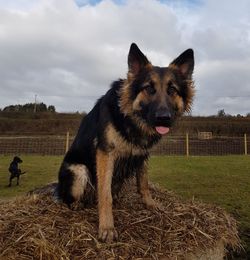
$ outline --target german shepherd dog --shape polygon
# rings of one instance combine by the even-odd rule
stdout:
[[[139,49],[136,44],[132,43],[128,55],[128,71],[127,78],[115,81],[105,95],[100,98],[92,110],[83,118],[78,132],[62,163],[59,173],[58,195],[61,200],[70,206],[73,202],[82,200],[86,195],[86,188],[89,184],[97,190],[97,195],[99,219],[99,239],[105,242],[111,242],[117,238],[112,211],[112,196],[118,193],[124,180],[132,176],[136,176],[138,191],[141,195],[143,201],[147,208],[157,208],[156,204],[152,198],[149,189],[147,171],[147,161],[149,157],[149,149],[160,140],[163,135],[168,133],[175,120],[185,112],[190,110],[194,93],[192,77],[194,62],[193,50],[189,49],[184,52],[167,67],[153,66]]]

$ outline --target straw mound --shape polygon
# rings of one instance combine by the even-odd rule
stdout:
[[[164,212],[146,210],[143,205],[139,196],[135,191],[135,185],[131,185],[122,192],[119,201],[115,203],[113,212],[116,226],[119,236],[119,241],[110,245],[98,242],[98,216],[95,204],[90,208],[81,209],[80,204],[77,209],[71,210],[64,205],[54,201],[49,194],[54,185],[44,189],[40,193],[18,198],[14,200],[0,203],[0,259],[130,259],[142,258],[147,259],[193,259],[189,255],[205,252],[218,246],[218,244],[222,245],[222,252],[225,247],[235,249],[240,245],[236,225],[236,221],[223,210],[217,207],[192,201],[184,202],[170,192],[163,191],[155,187],[151,187],[152,196],[164,206]]]

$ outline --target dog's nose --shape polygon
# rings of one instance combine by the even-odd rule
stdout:
[[[160,109],[156,111],[155,116],[157,121],[169,121],[171,118],[171,114],[168,110],[162,109]]]

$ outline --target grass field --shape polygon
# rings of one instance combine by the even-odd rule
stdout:
[[[206,202],[215,204],[224,208],[234,216],[239,221],[241,236],[246,247],[247,253],[250,257],[250,175],[250,156],[193,157],[188,157],[155,156],[150,159],[149,166],[150,177],[152,181],[160,184],[161,186],[178,194],[185,199],[193,198]],[[11,157],[7,156],[0,156],[0,199],[8,199],[12,197],[24,194],[28,191],[57,179],[57,174],[62,158],[61,156],[21,156],[24,162],[20,168],[28,172],[21,176],[20,186],[15,186],[15,180],[11,188],[7,188],[9,174],[7,170]]]

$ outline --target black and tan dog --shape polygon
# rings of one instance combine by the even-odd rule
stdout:
[[[60,168],[58,192],[60,199],[69,205],[75,201],[81,200],[86,194],[86,187],[88,183],[97,189],[97,194],[99,217],[99,238],[103,241],[110,242],[118,236],[114,226],[112,210],[112,195],[117,194],[124,180],[131,176],[136,176],[138,189],[143,201],[148,208],[153,208],[157,207],[149,192],[147,172],[147,160],[149,156],[148,150],[161,139],[161,136],[168,133],[175,120],[185,112],[190,110],[194,92],[193,87],[192,75],[194,66],[194,58],[192,49],[186,50],[167,67],[161,67],[153,66],[134,43],[130,47],[128,58],[128,64],[129,70],[126,79],[115,81],[107,93],[99,99],[93,109],[83,119],[75,139],[70,149],[67,153]]]

